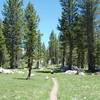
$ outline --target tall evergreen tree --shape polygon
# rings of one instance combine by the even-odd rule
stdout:
[[[96,39],[96,48],[95,48],[95,52],[96,54],[95,54],[95,63],[96,65],[100,65],[100,28],[99,28],[100,22],[99,23],[97,22],[97,24],[96,24],[96,30],[95,31],[96,31],[95,39]],[[98,20],[97,20],[98,21]],[[99,25],[98,24],[99,24]]]
[[[61,56],[62,66],[64,66],[66,59],[66,51],[68,43],[68,41],[66,37],[66,29],[67,25],[65,20],[66,16],[65,12],[63,11],[60,19],[59,20],[59,25],[57,27],[59,31],[60,29],[59,40],[59,48],[61,52]]]
[[[7,58],[8,53],[7,55],[7,50],[5,40],[5,38],[2,31],[3,31],[3,25],[1,20],[0,22],[0,67],[3,67],[4,63],[5,64],[8,57]]]
[[[84,5],[85,10],[85,14],[86,28],[87,38],[87,42],[88,56],[88,70],[92,72],[96,71],[95,70],[95,42],[94,33],[95,35],[94,28],[94,22],[96,9],[98,4],[97,3],[98,0],[85,0],[84,3],[85,7]]]
[[[74,25],[75,18],[77,14],[77,1],[75,0],[60,0],[62,8],[62,15],[60,19],[59,20],[59,24],[58,29],[61,31],[62,35],[60,36],[64,38],[62,39],[63,41],[64,46],[65,44],[67,45],[68,43],[69,47],[69,51],[68,64],[70,70],[72,66],[72,57],[73,53],[74,43],[75,34],[73,29]],[[65,52],[65,51],[67,49],[63,48],[64,49],[66,49],[64,50],[62,51]],[[62,47],[67,47],[65,46]]]
[[[42,49],[41,47],[42,51],[41,49],[42,53],[42,56],[43,66],[45,66],[46,68],[47,64],[47,51],[44,43],[42,43]]]
[[[37,67],[35,68],[39,68],[41,62],[42,56],[42,48],[41,35],[42,35],[39,31],[38,33],[36,46],[36,53],[37,63]]]
[[[4,41],[4,37],[2,33],[2,28],[0,24],[0,67],[1,67],[3,59],[3,49]]]
[[[51,64],[57,64],[58,62],[58,41],[56,36],[53,30],[50,35],[49,42],[49,59],[51,62]]]
[[[36,14],[36,12],[32,4],[29,2],[26,8],[25,13],[25,19],[27,28],[26,37],[26,46],[27,50],[26,54],[27,52],[28,64],[29,72],[27,78],[28,80],[30,78],[31,74],[31,73],[33,62],[34,55],[36,47],[36,43],[37,39],[36,41],[37,37],[37,30],[39,18],[38,17]]]
[[[18,66],[19,59],[18,55],[21,39],[21,33],[22,29],[21,31],[22,23],[22,4],[23,4],[22,0],[6,0],[6,1],[3,7],[4,23],[4,33],[6,40],[6,42],[9,54],[10,54],[10,68],[17,68]]]
[[[76,37],[75,42],[77,43],[75,43],[77,50],[77,66],[83,68],[84,68],[85,57],[86,45],[87,44],[86,41],[86,29],[84,25],[85,25],[83,15],[80,14],[76,16],[75,21],[74,32],[76,33]]]

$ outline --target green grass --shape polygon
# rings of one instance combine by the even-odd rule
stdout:
[[[49,80],[45,80],[45,78],[46,74],[44,74],[36,73],[35,76],[33,76],[31,80],[25,80],[27,74],[21,74],[17,75],[19,74],[14,74],[8,75],[0,74],[0,100],[49,100],[49,96],[48,96],[51,89],[51,82],[53,81]]]
[[[49,94],[51,90],[52,84],[52,82],[51,77],[54,76],[57,78],[59,86],[58,99],[59,100],[100,100],[100,76],[93,75],[95,76],[88,75],[84,76],[72,75],[67,75],[63,73],[57,73],[53,75],[49,74],[51,73],[46,73],[42,71],[40,72],[42,73],[36,72],[32,72],[36,75],[32,77],[31,80],[25,80],[27,73],[23,74],[0,74],[0,100],[49,100]],[[45,78],[48,74],[49,78],[47,81]]]
[[[59,87],[58,100],[100,100],[100,76],[92,76],[88,75],[84,76],[72,75],[59,74],[55,76],[57,77],[59,83]]]

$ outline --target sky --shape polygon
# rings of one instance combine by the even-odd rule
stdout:
[[[36,10],[37,14],[38,16],[39,14],[40,21],[39,26],[38,28],[43,35],[42,38],[42,40],[45,44],[47,48],[48,45],[49,37],[52,30],[54,30],[54,31],[58,36],[59,32],[57,29],[58,19],[59,18],[61,13],[61,9],[60,5],[59,0],[23,0],[24,2],[24,9],[29,1],[34,5],[34,6]],[[1,13],[3,8],[3,4],[5,0],[0,0],[0,18],[4,18],[2,17],[2,13]]]

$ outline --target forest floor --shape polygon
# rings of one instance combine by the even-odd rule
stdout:
[[[0,74],[0,100],[50,100],[50,94],[52,87],[52,77],[56,77],[57,81],[59,85],[58,94],[58,100],[100,100],[100,76],[98,75],[87,75],[83,76],[75,75],[68,75],[64,73],[60,73],[50,74],[49,71],[35,71],[33,68],[32,75],[32,76],[30,80],[26,80],[27,74],[27,70],[21,70],[25,72],[25,73],[4,74]]]

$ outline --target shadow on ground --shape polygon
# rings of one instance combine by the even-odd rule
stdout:
[[[40,71],[42,70],[38,70],[34,72],[41,73],[51,73],[51,70],[44,70]],[[61,68],[55,68],[53,71],[53,73],[62,73],[60,69]]]
[[[50,73],[50,71],[38,71],[40,70],[34,72],[41,73]]]
[[[20,80],[26,80],[25,76],[24,78],[15,78],[13,79]]]

